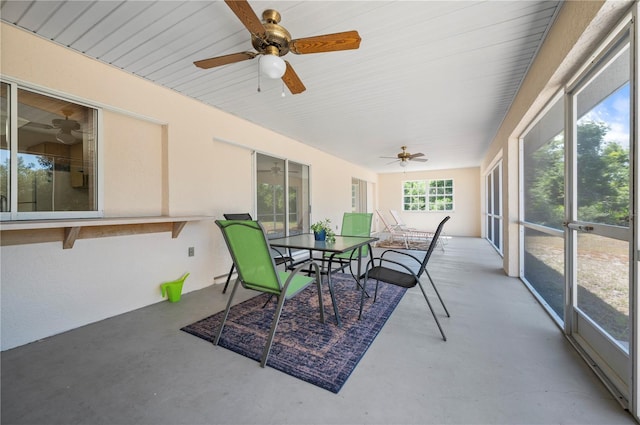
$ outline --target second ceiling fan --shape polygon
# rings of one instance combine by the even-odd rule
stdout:
[[[251,59],[261,55],[260,61],[270,62],[276,73],[272,78],[281,78],[292,94],[297,94],[307,90],[287,60],[286,62],[279,58],[290,52],[297,54],[319,53],[354,49],[358,49],[361,39],[357,31],[351,31],[329,34],[297,39],[293,39],[285,27],[279,25],[281,18],[280,13],[272,9],[265,10],[262,15],[263,21],[259,20],[256,14],[246,0],[225,0],[226,4],[236,15],[251,34],[251,42],[257,52],[246,51],[200,60],[193,63],[198,67],[207,69]]]
[[[429,160],[426,158],[420,158],[424,156],[424,154],[419,152],[412,154],[406,151],[407,146],[401,146],[401,152],[394,157],[382,157],[380,158],[396,159],[386,165],[391,164],[396,162],[400,162],[400,165],[404,167],[407,163],[409,161],[423,162],[427,162]]]

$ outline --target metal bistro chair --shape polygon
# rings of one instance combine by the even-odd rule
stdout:
[[[413,255],[401,251],[390,249],[385,251],[378,257],[372,259],[368,262],[364,278],[359,317],[361,317],[365,298],[365,290],[368,279],[371,278],[376,280],[376,287],[373,303],[377,298],[378,285],[380,281],[407,288],[419,286],[444,340],[446,341],[446,337],[424,289],[420,280],[423,273],[426,273],[436,294],[446,313],[447,317],[451,317],[426,267],[432,253],[436,245],[445,223],[451,218],[447,215],[439,224],[423,260],[421,261]],[[385,258],[383,257],[388,253],[396,253],[407,257],[413,260],[420,265],[418,272],[413,272],[411,268],[401,262]],[[396,267],[392,268],[383,266],[383,263]],[[405,269],[399,271],[397,268]]]
[[[341,228],[341,236],[356,236],[367,237],[371,235],[372,213],[344,213]],[[352,269],[352,261],[358,259],[358,250],[353,250],[344,253],[326,254],[324,259],[329,259],[329,272],[341,271],[348,267],[355,280],[355,276]],[[369,245],[364,245],[361,250],[361,255],[366,258],[369,254]],[[337,268],[331,270],[331,266],[334,261],[337,265]]]
[[[310,263],[304,263],[291,272],[277,270],[274,259],[271,255],[269,243],[264,229],[258,221],[221,220],[215,221],[221,230],[228,248],[238,272],[238,276],[234,285],[225,310],[222,321],[215,337],[214,345],[218,345],[226,321],[233,302],[234,296],[240,283],[245,288],[277,296],[278,302],[265,347],[260,362],[261,367],[265,366],[285,301],[295,296],[315,282],[317,288],[321,322],[325,323],[324,309],[321,288],[321,281],[318,264],[310,262],[315,269],[315,276],[312,277],[299,273],[303,268],[308,267]]]
[[[276,248],[270,247],[272,251],[272,255],[274,258],[276,265],[285,264],[286,269],[293,269],[292,258],[290,255],[285,255],[280,251]],[[249,213],[228,213],[223,215],[226,220],[253,220]],[[232,263],[231,267],[226,280],[222,293],[225,294],[235,269],[235,264]]]

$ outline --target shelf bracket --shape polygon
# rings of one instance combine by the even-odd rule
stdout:
[[[172,238],[177,238],[186,224],[186,221],[179,221],[177,222],[173,222],[172,233]]]
[[[74,226],[76,227],[69,227],[65,228],[63,244],[63,249],[69,249],[73,248],[75,241],[77,238],[82,227],[78,226]]]

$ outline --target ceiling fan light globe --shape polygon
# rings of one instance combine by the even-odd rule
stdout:
[[[286,65],[283,59],[278,56],[267,54],[260,57],[260,72],[269,78],[273,79],[277,79],[282,78],[286,70]]]
[[[402,167],[406,167],[407,166],[407,162],[405,160],[401,160],[400,162],[400,166]]]

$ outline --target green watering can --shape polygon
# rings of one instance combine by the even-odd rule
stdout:
[[[182,277],[174,281],[172,281],[161,284],[161,291],[163,297],[168,296],[169,302],[176,302],[180,301],[182,289],[185,280],[189,275],[191,273],[185,273]]]

